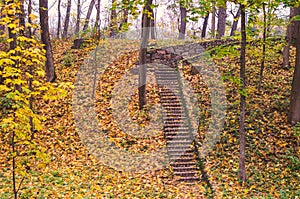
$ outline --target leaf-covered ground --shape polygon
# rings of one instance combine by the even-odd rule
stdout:
[[[68,88],[68,97],[58,100],[36,101],[36,110],[47,118],[43,131],[34,135],[37,142],[46,149],[49,155],[49,162],[44,166],[39,166],[38,162],[31,163],[29,173],[22,184],[20,191],[21,197],[26,198],[212,198],[300,198],[300,178],[299,174],[300,160],[299,134],[300,128],[290,126],[286,123],[293,69],[284,69],[280,67],[281,58],[280,51],[284,45],[280,44],[268,46],[266,68],[264,74],[264,82],[261,92],[257,91],[261,53],[261,47],[248,46],[247,65],[248,86],[246,127],[247,143],[247,182],[241,186],[238,181],[238,138],[239,96],[236,78],[239,73],[239,54],[228,54],[215,59],[224,78],[228,103],[225,126],[220,139],[215,148],[206,159],[205,165],[210,181],[214,188],[215,194],[208,193],[204,182],[194,185],[188,185],[176,182],[172,177],[171,168],[145,173],[126,173],[117,171],[101,163],[90,154],[82,143],[76,131],[72,111],[72,87]],[[137,58],[137,52],[121,58],[119,62],[112,63],[108,72],[102,79],[101,89],[97,90],[98,100],[94,106],[106,118],[98,118],[105,128],[109,128],[109,135],[119,147],[136,152],[147,152],[164,145],[162,132],[158,132],[154,140],[133,139],[117,128],[109,111],[109,95],[117,79],[134,65]],[[57,41],[54,46],[54,56],[59,82],[74,82],[76,72],[95,45],[89,45],[81,50],[70,50],[71,44],[67,41]],[[12,198],[11,175],[11,163],[9,159],[8,145],[5,140],[1,140],[0,177],[0,198]],[[185,72],[185,77],[189,80],[197,92],[203,93],[199,99],[203,108],[200,117],[205,121],[209,119],[209,109],[210,105],[207,88],[203,83],[200,75],[191,76]],[[128,108],[131,116],[140,125],[147,125],[148,117],[147,112],[142,113],[137,110],[137,98],[133,96]],[[153,104],[159,103],[157,96],[157,86],[149,85],[147,89],[149,94],[149,102]],[[200,138],[204,136],[206,122],[203,122],[204,128],[200,129]],[[22,179],[18,175],[18,182]]]

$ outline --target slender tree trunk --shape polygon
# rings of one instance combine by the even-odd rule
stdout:
[[[294,31],[296,39],[295,43],[296,49],[296,54],[295,69],[293,77],[292,87],[291,94],[291,98],[290,107],[289,111],[288,118],[289,123],[293,125],[299,122],[300,122],[300,21],[294,21],[293,24]],[[294,11],[295,15],[300,15],[300,7],[296,7]]]
[[[187,11],[185,7],[186,6],[182,4],[184,3],[180,3],[180,26],[179,35],[178,39],[185,39],[186,29],[186,23]]]
[[[225,33],[226,21],[226,6],[225,8],[226,4],[224,7],[222,5],[219,9],[218,16],[217,31],[217,38],[219,38],[223,37]]]
[[[213,2],[213,8],[211,9],[213,9],[212,13],[211,26],[211,33],[213,39],[215,36],[215,28],[216,24],[215,26],[216,20],[216,15],[215,2]]]
[[[117,3],[116,0],[112,0],[112,8],[111,12],[110,25],[110,37],[114,37],[117,33],[116,30],[117,24],[116,19],[117,21],[116,17],[117,18],[116,8],[115,4]]]
[[[61,0],[58,0],[58,17],[57,32],[57,36],[56,34],[57,38],[60,38],[61,24]]]
[[[246,99],[246,95],[244,94],[246,87],[246,75],[245,70],[246,60],[246,22],[245,11],[245,7],[242,3],[241,6],[241,33],[242,37],[241,42],[240,66],[240,78],[242,82],[242,91],[240,95],[240,122],[239,129],[240,139],[239,148],[240,152],[239,171],[239,178],[243,183],[246,179],[245,156],[245,148],[246,144],[245,137],[245,119]]]
[[[76,23],[75,30],[75,34],[78,35],[80,30],[80,21],[81,7],[81,1],[79,0],[77,0],[77,12]]]
[[[288,41],[287,42],[287,43],[285,47],[284,46],[283,55],[283,68],[288,68],[286,69],[290,68],[290,59],[289,61],[290,55],[290,51],[289,53],[290,49],[290,45]]]
[[[206,32],[208,24],[209,14],[209,13],[205,16],[203,25],[202,29],[201,38],[205,38],[206,36]]]
[[[4,34],[5,32],[5,26],[2,24],[0,24],[0,36]],[[0,7],[0,19],[6,16],[3,15],[2,9],[4,8]],[[5,4],[5,0],[1,0],[0,3],[0,5],[4,5]]]
[[[0,11],[0,21],[2,17],[3,19],[5,16],[3,13],[4,6],[5,4],[5,0],[0,0],[0,6],[1,4]],[[1,24],[0,25],[0,36],[3,36],[5,33],[5,25]],[[4,79],[0,73],[0,84],[3,84],[4,83]],[[2,72],[4,68],[2,67],[4,66],[0,66],[0,71]],[[1,48],[1,44],[0,46],[0,50],[4,50],[2,49]]]
[[[122,20],[119,27],[119,30],[127,30],[127,26],[129,14],[129,3],[128,1],[124,1],[124,5],[125,7],[123,9],[123,13]]]
[[[64,28],[62,36],[63,39],[67,38],[68,34],[68,30],[70,18],[71,6],[71,2],[73,1],[69,0],[68,1],[66,15],[64,24]]]
[[[85,31],[89,28],[88,27],[90,21],[91,13],[92,15],[93,8],[95,4],[95,0],[91,0],[91,2],[90,2],[87,14],[84,25],[83,30],[84,31]]]
[[[147,48],[149,40],[150,28],[150,23],[151,19],[145,11],[152,12],[150,5],[152,5],[152,0],[147,0],[146,4],[143,10],[142,21],[142,34],[140,47],[139,56],[139,86],[138,90],[139,94],[139,108],[142,109],[146,104],[146,70],[147,72],[146,62]]]
[[[27,7],[28,13],[28,23],[31,24],[32,24],[32,21],[30,17],[29,16],[31,15],[32,11],[32,0],[29,0],[28,3],[28,9]],[[30,115],[29,120],[31,135],[31,141],[34,137],[34,128],[33,119]],[[29,90],[33,92],[33,79],[31,76],[29,79]],[[29,107],[32,111],[33,109],[33,100],[34,100],[33,96],[30,96],[29,101]],[[28,27],[27,32],[27,37],[31,38],[32,36],[32,32],[31,27]],[[29,73],[32,77],[33,75],[33,68],[31,64],[29,67]]]
[[[241,14],[241,7],[239,7],[237,12],[235,16],[234,17],[234,18],[230,34],[230,36],[234,36],[235,32],[237,29],[238,22]]]
[[[96,18],[94,28],[94,30],[96,34],[98,39],[100,39],[100,26],[101,25],[100,21],[101,23],[100,18],[100,10],[101,12],[100,8],[101,4],[101,0],[97,0],[96,7],[95,5],[96,9]]]
[[[261,65],[260,72],[259,80],[258,91],[260,91],[263,78],[263,74],[265,65],[266,47],[266,37],[267,27],[266,16],[267,18],[266,14],[265,3],[263,3],[263,24],[264,22],[263,29],[263,34],[262,55]]]
[[[32,0],[28,0],[28,9],[27,7],[28,13],[28,23],[31,24],[32,24],[32,21],[30,17],[29,17],[32,13]],[[31,27],[28,27],[27,32],[27,36],[30,37],[32,36],[32,32]]]
[[[12,179],[13,189],[14,199],[17,199],[18,197],[17,189],[16,174],[16,160],[15,153],[16,155],[15,142],[15,132],[16,131],[12,130],[11,140],[12,154],[13,152],[12,159]],[[8,28],[8,36],[11,40],[9,44],[10,47],[8,48],[11,50],[15,50],[17,46],[17,36],[13,29],[12,28]],[[13,1],[11,0],[7,2],[7,5],[13,4]],[[10,19],[11,18],[15,17],[13,15],[9,15]],[[12,67],[16,67],[15,65]]]
[[[151,35],[151,39],[156,39],[155,30],[155,17],[153,9],[152,10],[152,17],[150,21],[151,34],[149,35]]]
[[[26,15],[24,7],[24,2],[25,4],[24,0],[21,0],[20,3],[20,9],[21,13],[19,15],[19,21],[20,31],[20,35],[23,35],[24,37],[25,33],[25,27],[26,29],[25,24],[25,17]]]
[[[292,22],[288,25],[287,29],[286,38],[286,43],[287,43],[285,47],[284,46],[283,55],[283,67],[286,68],[290,68],[290,46],[294,44],[295,42],[295,33],[294,22]],[[290,19],[292,19],[296,14],[296,9],[294,8],[290,8]]]
[[[41,37],[42,43],[45,44],[44,48],[46,51],[46,59],[47,57],[46,64],[46,79],[48,82],[52,82],[55,81],[56,77],[54,63],[52,52],[52,48],[51,46],[49,30],[48,17],[48,1],[46,0],[39,0],[39,7],[40,21],[41,31],[42,29]]]

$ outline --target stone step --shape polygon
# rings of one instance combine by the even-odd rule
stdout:
[[[171,102],[167,102],[161,101],[161,104],[166,105],[168,105],[172,107],[182,107],[181,103],[177,103],[173,102],[169,103]]]
[[[168,80],[170,78],[176,80],[177,84],[179,80],[179,78],[178,74],[173,74],[169,73],[167,74],[155,74],[155,78],[157,81],[162,80]]]
[[[185,135],[184,135],[176,134],[178,135],[173,136],[175,135],[165,135],[165,140],[166,138],[167,142],[171,140],[175,140],[173,141],[178,140],[191,140],[191,138],[189,134]]]
[[[169,99],[165,98],[160,100],[162,102],[160,103],[166,104],[164,103],[171,104],[180,104],[178,105],[182,106],[182,102],[177,98],[173,99]]]
[[[195,166],[190,166],[186,167],[175,167],[174,166],[173,171],[177,172],[181,172],[192,171],[197,172],[198,168]]]
[[[184,167],[195,166],[196,164],[196,162],[194,161],[184,162],[180,162],[174,161],[169,164],[173,167]]]
[[[178,71],[171,68],[161,68],[157,70],[154,72],[159,73],[165,73],[163,72],[172,73],[176,73],[177,75]]]
[[[155,74],[157,77],[160,76],[166,76],[171,75],[169,76],[174,76],[178,77],[178,72],[174,71],[176,72],[172,71],[168,71],[166,70],[164,71],[156,71]]]
[[[178,176],[187,177],[196,177],[198,174],[198,172],[194,171],[190,171],[182,172],[174,171],[174,175]]]
[[[182,165],[184,165],[184,163],[185,163],[193,161],[195,159],[192,155],[192,157],[184,157],[180,156],[178,157],[172,156],[174,157],[169,157],[170,162],[173,163],[181,163],[183,164],[179,167],[187,167]],[[193,165],[189,165],[187,166],[191,166]]]
[[[179,124],[183,125],[187,123],[185,120],[181,119],[177,120],[179,119],[175,120],[169,120],[163,121],[163,124],[169,125],[170,123],[170,125],[175,124]]]
[[[181,152],[177,153],[173,151],[172,153],[169,153],[169,157],[174,159],[174,158],[178,159],[179,158],[183,158],[194,157],[195,156],[194,152],[189,152],[183,153]],[[174,162],[176,162],[175,160]]]
[[[171,110],[180,110],[184,109],[180,106],[176,106],[168,105],[169,106],[164,106],[163,105],[164,109]]]
[[[180,123],[186,123],[186,119],[187,121],[186,117],[180,116],[182,117],[176,116],[178,117],[170,117],[166,119],[163,120],[163,123],[175,123],[173,122]]]
[[[177,97],[175,98],[179,99],[182,97],[179,95],[179,91],[177,90],[178,91],[172,90],[168,90],[166,91],[162,91],[160,92],[160,96],[164,97],[162,98],[164,99],[168,97],[171,98]]]
[[[164,128],[170,128],[168,127],[173,128],[187,127],[189,126],[185,124],[181,124],[180,123],[176,124],[164,124]]]
[[[188,131],[171,131],[169,132],[165,132],[165,135],[168,139],[168,137],[183,136],[190,136],[190,132]]]
[[[180,148],[177,146],[173,147],[175,146],[168,146],[167,144],[166,148],[168,152],[168,154],[178,154],[182,153],[180,154],[189,153],[193,153],[193,149],[189,146],[185,146],[181,148]],[[191,161],[195,158],[193,158],[189,161]]]
[[[182,178],[181,176],[179,180],[185,182],[189,183],[193,183],[200,180],[200,178],[196,176],[184,177],[182,175]]]
[[[192,144],[192,140],[191,139],[187,139],[185,140],[167,140],[167,144],[179,145]]]
[[[157,84],[160,85],[178,85],[178,79],[171,79],[173,80],[165,79],[157,79]]]
[[[182,131],[185,132],[189,132],[189,128],[187,127],[182,127],[176,128],[166,127],[165,129],[164,127],[164,131],[167,132],[165,133],[175,131],[175,133],[182,132]]]
[[[186,117],[185,113],[169,113],[166,115],[162,115],[168,117],[167,119],[178,119],[176,118],[182,119],[186,119]]]
[[[176,74],[172,75],[174,74],[163,74],[165,75],[161,74],[160,75],[156,75],[156,80],[160,81],[161,80],[178,80],[178,75]]]

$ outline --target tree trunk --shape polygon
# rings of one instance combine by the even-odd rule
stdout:
[[[202,30],[201,37],[201,38],[205,38],[206,36],[206,32],[208,24],[209,14],[209,13],[205,16]]]
[[[12,155],[12,181],[14,198],[15,199],[19,198],[18,197],[17,183],[16,176],[16,156],[14,155]],[[11,40],[9,44],[10,48],[8,48],[12,51],[16,49],[17,45],[17,36],[14,29],[9,27],[8,28],[8,36],[10,40]],[[11,141],[12,153],[16,153],[15,142],[15,132],[13,128],[12,132]],[[13,4],[13,1],[11,0],[7,2],[8,6],[10,4]],[[12,18],[15,17],[9,14],[8,17],[10,18]],[[11,67],[16,67],[16,64],[15,64]],[[13,55],[15,55],[14,53]]]
[[[100,39],[100,27],[101,23],[100,18],[100,10],[101,12],[100,8],[101,4],[101,0],[97,0],[96,9],[96,19],[95,21],[94,30],[96,34],[98,39]]]
[[[28,13],[28,23],[31,24],[32,24],[32,21],[30,16],[32,13],[32,0],[28,0],[28,9],[27,7]],[[27,37],[31,37],[32,36],[32,32],[31,27],[28,27],[27,32]]]
[[[117,0],[112,0],[112,8],[111,12],[110,25],[110,37],[114,37],[116,34],[116,28],[117,26],[116,21],[117,19],[116,6],[115,6],[117,2],[115,1]]]
[[[95,0],[91,0],[91,2],[90,2],[87,14],[84,25],[83,30],[83,31],[87,31],[89,23],[93,8],[95,4]]]
[[[234,36],[235,32],[237,29],[238,22],[241,14],[241,8],[240,6],[235,16],[234,17],[234,18],[230,34],[230,36]]]
[[[4,6],[5,4],[5,0],[0,0],[0,21],[2,17],[3,18],[6,16],[3,13]],[[0,37],[4,35],[5,33],[5,26],[4,24],[0,24]],[[3,84],[4,83],[4,79],[0,73],[0,84]],[[0,66],[0,71],[2,74],[3,68],[3,66]],[[1,49],[1,44],[0,46],[0,50],[2,51],[4,49]]]
[[[152,16],[150,17],[152,17],[150,21],[151,35],[151,39],[156,39],[155,30],[155,17],[153,9],[152,10]]]
[[[119,30],[127,30],[127,26],[129,14],[129,3],[128,1],[124,1],[124,4],[125,8],[124,6],[123,11],[122,22],[120,23]]]
[[[295,30],[294,26],[295,22],[292,22],[288,25],[287,30],[286,37],[286,41],[287,45],[284,47],[283,54],[283,67],[286,68],[290,68],[290,62],[289,57],[290,59],[290,53],[289,53],[291,44],[292,45],[294,45],[296,39]],[[297,12],[296,8],[290,8],[290,19],[291,19],[295,16]]]
[[[70,18],[71,4],[71,0],[68,0],[66,15],[64,24],[64,28],[62,36],[63,39],[67,38],[68,34],[68,30]]]
[[[20,35],[23,35],[24,37],[25,33],[25,27],[26,29],[25,24],[25,19],[26,15],[24,7],[24,2],[25,4],[24,0],[21,0],[20,3],[20,9],[21,13],[19,15],[19,21],[20,31]]]
[[[215,23],[216,15],[215,2],[213,2],[213,8],[211,9],[213,9],[212,13],[211,26],[211,33],[213,39],[215,36]]]
[[[139,54],[139,86],[138,90],[139,94],[139,108],[142,109],[146,104],[146,70],[147,72],[146,62],[147,48],[149,40],[150,29],[150,25],[151,17],[145,12],[152,12],[150,5],[152,5],[152,0],[147,0],[146,4],[143,9],[142,22],[142,30],[141,34],[142,34],[140,47]]]
[[[265,3],[263,3],[263,34],[262,55],[261,65],[260,72],[259,80],[258,91],[260,91],[263,78],[263,74],[265,65],[266,47],[266,37],[267,27],[266,16],[267,18],[266,14]]]
[[[225,5],[223,8],[223,6],[219,8],[218,17],[217,32],[217,38],[219,38],[223,37],[225,33],[226,19],[226,10]]]
[[[75,35],[78,35],[80,30],[80,21],[81,7],[81,1],[79,0],[77,0],[77,13],[76,22],[75,31]]]
[[[61,0],[58,0],[58,17],[57,32],[57,36],[56,34],[57,38],[60,38],[61,24],[61,8],[60,10],[61,6]]]
[[[289,110],[288,119],[289,123],[293,125],[299,122],[300,122],[300,35],[299,37],[300,31],[300,21],[294,21],[293,24],[294,31],[296,38],[295,47],[296,45],[296,54],[295,69],[293,77],[292,87],[291,96],[290,108]],[[294,8],[294,14],[296,15],[300,15],[300,7],[296,7],[298,8]]]
[[[5,32],[5,26],[2,24],[0,24],[0,36],[4,34]],[[0,7],[0,19],[4,17],[6,16],[4,16],[2,11],[3,7]],[[0,5],[4,5],[5,4],[5,0],[1,0],[0,3]]]
[[[48,1],[46,0],[39,0],[39,11],[40,17],[41,35],[41,39],[43,44],[45,44],[44,48],[46,51],[46,59],[47,57],[46,64],[46,79],[48,82],[52,82],[55,81],[56,77],[54,63],[52,52],[52,48],[51,45],[49,32],[48,15]]]
[[[186,27],[186,23],[187,11],[185,7],[186,6],[182,4],[184,3],[180,3],[180,26],[179,35],[178,39],[185,39]]]
[[[242,3],[241,6],[241,36],[242,34],[241,43],[240,64],[240,78],[242,82],[242,85],[240,97],[240,122],[239,129],[240,139],[239,148],[240,152],[239,171],[239,178],[243,183],[246,179],[245,156],[245,148],[246,144],[245,137],[245,119],[246,99],[245,91],[246,89],[246,75],[245,70],[246,60],[246,22],[245,11],[245,7]]]

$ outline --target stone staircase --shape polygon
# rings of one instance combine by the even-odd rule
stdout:
[[[164,133],[167,145],[166,147],[168,152],[169,160],[173,170],[173,175],[181,181],[188,182],[194,182],[200,179],[199,171],[197,167],[197,161],[193,144],[193,136],[189,125],[187,112],[184,106],[184,101],[181,90],[179,73],[177,69],[173,68],[163,65],[159,65],[159,67],[156,67],[155,73],[156,79],[158,85],[160,97],[161,102],[163,111]]]

